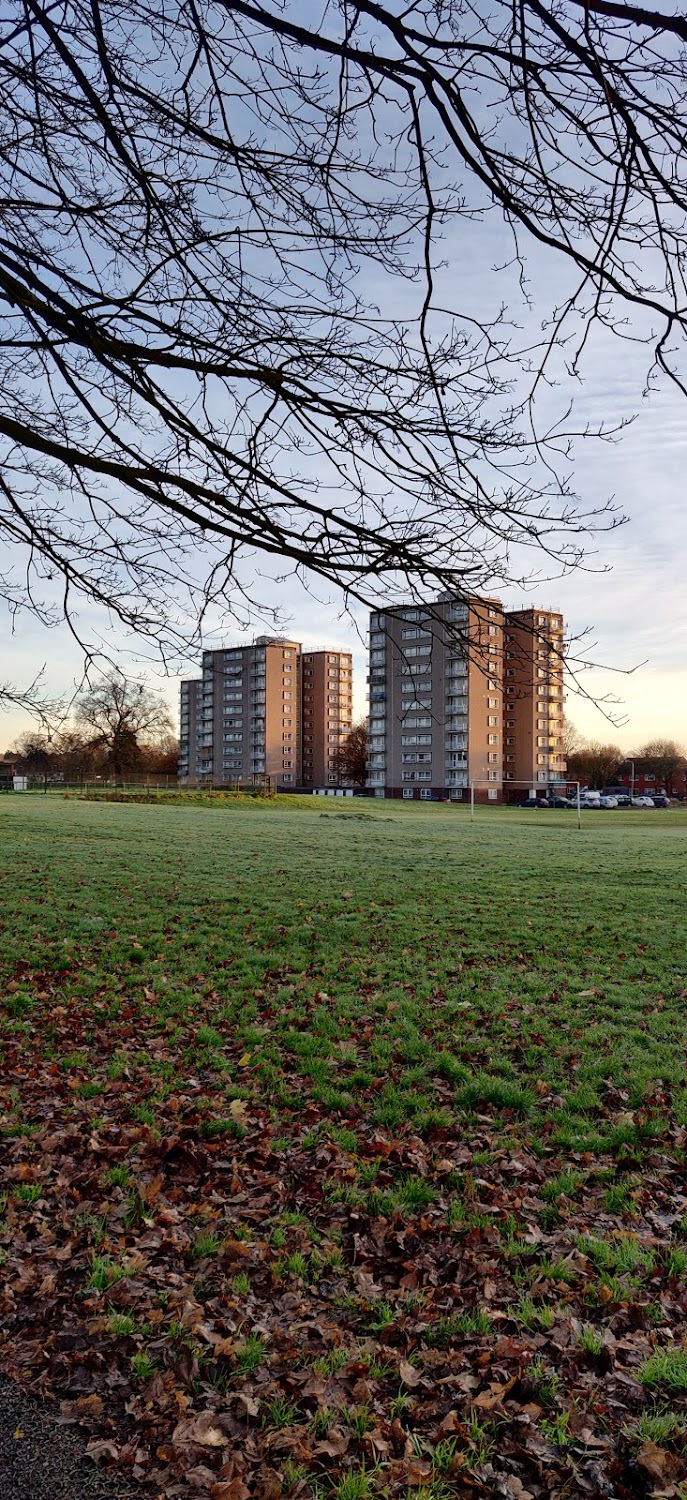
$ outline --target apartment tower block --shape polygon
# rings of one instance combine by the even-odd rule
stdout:
[[[369,645],[369,736],[368,785],[381,794],[425,798],[447,795],[459,801],[473,784],[480,800],[501,801],[505,783],[533,786],[559,778],[566,768],[562,755],[563,671],[563,623],[560,615],[534,609],[505,613],[499,599],[470,597],[463,600],[443,599],[424,606],[402,605],[371,615]]]
[[[426,606],[404,605],[371,616],[369,648],[370,735],[368,785],[408,796],[430,797],[447,791],[458,799],[473,780],[485,788],[490,801],[500,799],[502,783],[502,698],[503,612],[499,600],[471,598],[464,601],[445,599]]]
[[[352,654],[347,652],[318,650],[303,652],[302,659],[302,782],[304,787],[325,786],[338,782],[340,778],[336,768],[336,759],[340,745],[352,728]]]
[[[339,742],[351,729],[352,658],[348,652],[311,652],[303,660],[301,642],[262,636],[250,645],[203,652],[202,678],[182,682],[180,688],[180,778],[196,783],[219,786],[267,780],[274,786],[324,785],[338,779],[334,768]]]
[[[504,782],[529,782],[533,790],[539,785],[560,780],[565,774],[563,707],[563,619],[559,613],[535,608],[507,613],[505,619],[504,708]]]

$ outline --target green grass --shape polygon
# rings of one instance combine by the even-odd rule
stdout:
[[[639,1371],[639,1380],[650,1388],[661,1386],[676,1392],[687,1391],[687,1349],[671,1347],[663,1350],[655,1350],[643,1363]]]
[[[631,1308],[632,1340],[612,1357],[647,1387],[647,1406],[687,1389],[679,1299],[687,1268],[687,1218],[679,1223],[684,1154],[674,1127],[687,1122],[687,874],[684,861],[687,810],[590,818],[579,833],[569,816],[480,808],[473,826],[465,809],[366,802],[324,810],[309,799],[169,798],[157,804],[9,797],[0,800],[0,1131],[7,1162],[0,1256],[17,1304],[18,1338],[38,1320],[28,1351],[49,1348],[64,1314],[75,1349],[136,1384],[141,1407],[169,1388],[201,1407],[206,1390],[245,1401],[256,1440],[268,1444],[282,1425],[321,1436],[345,1427],[346,1455],[311,1470],[294,1448],[293,1488],[346,1500],[384,1493],[389,1459],[373,1442],[396,1417],[424,1467],[427,1495],[496,1457],[501,1414],[479,1421],[466,1394],[454,1395],[461,1431],[438,1431],[430,1397],[442,1373],[469,1369],[486,1389],[496,1343],[499,1374],[527,1380],[544,1413],[540,1430],[565,1456],[576,1369],[595,1379],[619,1305]],[[631,1421],[633,1433],[678,1432],[659,1411]],[[578,1348],[559,1349],[553,1324],[576,1317]],[[607,1430],[620,1433],[623,1414],[613,1411]]]

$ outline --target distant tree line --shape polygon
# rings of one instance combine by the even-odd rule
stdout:
[[[568,726],[566,750],[568,777],[596,789],[613,784],[633,760],[636,774],[649,774],[655,777],[657,787],[668,787],[673,776],[687,767],[684,749],[673,740],[656,738],[628,754],[615,744],[580,739],[572,726]]]
[[[176,776],[178,771],[178,747],[169,710],[161,697],[139,681],[128,679],[120,672],[114,672],[79,694],[68,719],[53,725],[47,720],[19,736],[6,755],[15,765],[18,772],[48,785],[58,779],[72,783],[102,777],[120,780],[127,775],[147,774]]]

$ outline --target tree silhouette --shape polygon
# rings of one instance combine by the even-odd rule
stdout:
[[[365,786],[367,778],[368,743],[368,732],[366,724],[362,722],[353,727],[341,744],[334,761],[334,769],[342,781],[357,786]]]
[[[92,747],[104,751],[107,766],[118,779],[127,771],[137,769],[141,761],[141,746],[147,740],[169,735],[173,732],[170,714],[164,702],[141,682],[125,678],[121,672],[112,672],[82,694],[76,704],[75,722],[88,738]]]

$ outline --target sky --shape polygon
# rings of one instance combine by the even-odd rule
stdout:
[[[590,344],[581,385],[574,386],[577,427],[604,421],[611,427],[632,416],[632,424],[613,442],[582,441],[577,445],[570,479],[584,509],[613,499],[628,519],[621,528],[598,536],[586,566],[566,577],[533,579],[527,591],[513,588],[501,593],[507,608],[533,603],[562,610],[570,636],[594,667],[581,674],[578,690],[570,683],[565,713],[584,737],[613,741],[629,752],[651,738],[672,737],[687,748],[687,593],[684,586],[686,534],[684,508],[687,406],[675,387],[666,386],[644,395],[649,353],[643,345],[601,334]],[[268,590],[269,601],[281,611],[283,629],[308,647],[329,646],[354,650],[354,702],[357,717],[365,714],[365,614],[360,610],[354,620],[342,611],[341,600],[318,584],[315,596],[294,579],[275,580]],[[0,680],[25,686],[45,667],[44,685],[52,695],[70,694],[81,676],[82,662],[78,647],[66,625],[47,630],[27,613],[12,620],[0,613]],[[441,280],[457,305],[482,310],[503,297],[503,273],[493,271],[509,251],[505,234],[493,217],[481,227],[457,225],[444,242]],[[150,663],[144,646],[127,639],[86,605],[80,620],[86,637],[100,636],[127,671],[144,676],[165,695],[175,715],[178,707],[178,676],[164,677]],[[561,267],[530,258],[532,306],[522,319],[536,327],[561,297]],[[0,751],[31,723],[24,713],[0,712]],[[209,648],[241,639],[230,625],[220,626],[205,641]],[[560,408],[568,401],[565,381],[549,399]],[[199,663],[189,658],[184,675],[194,675]],[[0,575],[6,558],[0,537]],[[262,631],[259,622],[243,641]],[[536,559],[523,559],[525,570]]]

